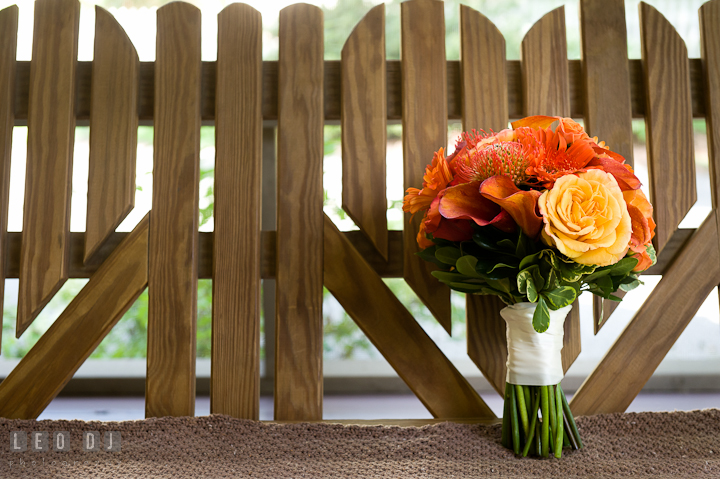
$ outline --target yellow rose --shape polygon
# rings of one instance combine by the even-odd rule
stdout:
[[[632,223],[621,189],[613,176],[599,169],[592,169],[583,173],[566,175],[556,180],[553,188],[544,192],[537,201],[543,220],[542,238],[545,243],[556,248],[562,253],[578,263],[590,265],[606,266],[616,263],[626,255],[632,232]]]

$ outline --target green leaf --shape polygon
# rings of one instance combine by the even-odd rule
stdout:
[[[629,283],[625,283],[620,285],[619,289],[626,292],[630,291],[638,287],[642,283],[640,280],[636,279],[635,280]]]
[[[656,252],[652,244],[650,243],[646,245],[646,251],[650,257],[652,264],[651,266],[656,264],[657,262],[657,257]]]
[[[464,255],[457,260],[456,265],[457,271],[462,274],[466,276],[477,278],[483,277],[476,271],[476,267],[478,262],[477,258],[471,255]]]
[[[532,279],[532,275],[530,271],[526,270],[520,272],[517,276],[517,287],[519,292],[523,295],[527,293],[527,282]]]
[[[530,254],[534,251],[534,242],[520,230],[517,244],[515,254],[519,258],[523,258]]]
[[[594,281],[595,285],[604,293],[604,296],[608,296],[615,291],[612,279],[607,276],[603,276],[598,278]]]
[[[435,253],[439,247],[437,245],[433,245],[416,253],[415,254],[424,260],[435,264],[443,268],[447,268],[447,265],[436,258]]]
[[[435,253],[436,258],[440,261],[448,265],[455,266],[456,262],[462,255],[459,249],[455,247],[450,246],[446,246],[438,249]]]
[[[636,267],[638,263],[638,259],[630,257],[625,257],[613,266],[610,273],[614,276],[623,276],[629,273]]]
[[[499,280],[487,279],[487,284],[494,289],[510,294],[511,293],[510,284],[510,280],[507,278],[503,278]]]
[[[553,290],[542,293],[541,296],[545,298],[551,309],[556,310],[572,304],[575,300],[577,296],[577,292],[576,289],[570,286],[561,286]]]
[[[522,259],[519,265],[519,270],[523,270],[530,266],[539,262],[545,250],[536,253],[528,256],[526,256]]]
[[[497,246],[502,249],[502,250],[507,252],[514,253],[516,250],[516,243],[509,239],[503,239],[497,243]]]
[[[609,295],[607,299],[618,302],[621,302],[622,300],[623,299],[619,297],[611,294],[612,295]]]
[[[536,291],[542,291],[545,285],[545,280],[542,274],[538,265],[535,265],[527,269],[531,272],[533,278],[534,284],[537,288]]]
[[[473,279],[473,278],[460,274],[456,272],[438,271],[432,271],[431,274],[435,277],[441,281],[445,283],[454,282],[461,282],[467,280]]]
[[[540,288],[537,288],[533,279],[529,279],[527,282],[527,297],[530,302],[534,303],[538,301],[538,289]]]
[[[582,278],[582,282],[589,283],[595,282],[599,278],[609,275],[612,271],[612,266],[605,267],[599,268],[592,273]]]
[[[545,332],[549,328],[550,316],[549,311],[543,296],[541,295],[538,300],[537,306],[533,315],[533,327],[537,333],[541,333]]]
[[[464,283],[460,283],[452,282],[448,284],[450,288],[461,292],[470,293],[474,293],[479,292],[487,288],[483,285],[470,284]]]

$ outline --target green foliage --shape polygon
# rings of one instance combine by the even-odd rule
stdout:
[[[432,275],[451,288],[462,293],[497,295],[508,305],[526,301],[538,304],[532,324],[538,333],[546,331],[549,323],[549,310],[557,310],[572,304],[583,291],[588,291],[602,298],[620,301],[613,293],[619,290],[628,291],[641,284],[637,273],[633,272],[638,263],[638,259],[628,256],[613,265],[601,267],[580,264],[541,243],[534,241],[522,233],[505,233],[492,226],[480,227],[475,225],[472,241],[455,242],[429,237],[436,244],[417,253],[420,257],[437,265],[440,270],[433,271]],[[647,250],[655,263],[655,253],[649,244]]]

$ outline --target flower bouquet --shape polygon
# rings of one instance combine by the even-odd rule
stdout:
[[[582,442],[560,383],[564,375],[562,367],[563,324],[573,302],[584,290],[609,300],[621,301],[614,293],[631,290],[641,284],[637,274],[655,264],[653,210],[632,170],[623,157],[588,135],[579,124],[568,118],[533,116],[514,122],[511,128],[495,133],[464,132],[450,157],[441,148],[426,169],[422,189],[408,188],[403,207],[405,212],[424,214],[417,237],[421,250],[417,255],[439,267],[431,274],[454,290],[471,294],[498,295],[507,306],[500,312],[507,325],[508,359],[502,433],[502,444],[518,454],[561,457],[563,447],[582,448]]]

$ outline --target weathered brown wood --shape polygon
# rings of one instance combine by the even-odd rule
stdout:
[[[16,64],[16,52],[19,9],[15,4],[0,11],[0,164],[0,309],[3,305],[4,297],[5,271],[7,262],[5,254],[1,254],[7,247],[7,224],[9,201],[9,188],[11,157],[12,134],[14,119],[13,104]],[[0,337],[2,333],[2,327],[0,323]]]
[[[389,235],[389,259],[386,263],[364,235],[358,231],[349,231],[343,233],[358,251],[373,268],[378,275],[385,278],[402,277],[402,231],[390,230]],[[70,236],[70,261],[69,278],[89,278],[98,268],[97,264],[83,264],[84,241],[84,233],[76,232]],[[644,274],[663,275],[688,238],[694,233],[695,229],[679,229],[659,257],[657,263]],[[260,258],[261,276],[264,280],[275,278],[276,260],[276,231],[262,231],[260,234],[261,240]],[[201,231],[198,235],[199,250],[197,258],[198,266],[198,278],[203,279],[212,279],[213,245],[213,233]],[[21,244],[21,232],[9,232],[7,236],[6,254],[7,258],[5,273],[7,278],[17,278],[19,273],[19,255]],[[98,263],[107,258],[128,233],[114,232],[98,252]]]
[[[581,0],[580,6],[581,46],[585,97],[584,125],[587,132],[605,142],[611,149],[624,157],[627,164],[633,165],[632,111],[630,89],[630,79],[624,2],[620,0]],[[594,331],[595,335],[620,303],[593,296]],[[619,291],[621,298],[625,294]]]
[[[387,259],[388,249],[386,178],[386,149],[387,141],[386,112],[385,19],[385,4],[373,8],[356,27],[343,47],[341,64],[342,70],[341,124],[342,140],[342,207],[376,248],[383,258]]]
[[[178,2],[163,6],[157,12],[157,46],[156,61],[153,199],[149,233],[149,286],[146,397],[146,417],[195,415],[195,359],[196,346],[198,218],[199,208],[199,178],[201,27],[200,10],[190,4]]]
[[[339,121],[341,117],[341,68],[340,61],[325,61],[324,74],[324,119],[329,122]],[[154,62],[140,62],[140,71],[138,108],[141,125],[151,125],[153,120],[154,84]],[[263,66],[263,120],[272,124],[277,120],[277,79],[278,69],[276,61],[264,61]],[[400,60],[386,61],[387,73],[387,120],[401,121],[402,115]],[[523,117],[522,88],[520,62],[516,60],[507,60],[506,67],[509,118],[515,119]],[[77,79],[77,106],[76,115],[79,125],[87,125],[90,114],[90,92],[91,62],[78,62]],[[201,115],[204,124],[212,124],[215,117],[215,62],[203,62]],[[20,61],[17,66],[15,98],[15,126],[26,125],[28,106],[29,62]],[[571,112],[572,118],[582,118],[584,113],[584,88],[580,60],[568,60],[569,85]],[[447,64],[448,86],[448,119],[459,121],[462,117],[462,100],[459,62],[451,59]],[[632,58],[629,62],[632,112],[632,118],[645,118],[645,96],[641,60]],[[705,95],[701,59],[690,59],[690,81],[692,93],[692,109],[694,118],[705,118]]]
[[[499,131],[508,127],[508,111],[506,69],[506,54],[504,37],[492,22],[474,9],[461,4],[460,10],[462,109],[463,131],[469,131],[473,129],[489,131]]]
[[[215,183],[212,326],[211,413],[255,420],[259,419],[260,373],[260,254],[262,151],[261,75],[262,71],[262,22],[260,13],[248,5],[236,3],[225,8],[218,16],[217,101]]]
[[[61,390],[143,291],[148,283],[148,219],[147,215],[102,264],[90,280],[47,331],[0,384],[0,417],[11,419],[36,419]]]
[[[499,312],[506,306],[497,296],[467,295],[466,308],[467,348],[468,355],[477,366],[494,389],[503,397],[505,392],[507,351],[506,324]]]
[[[431,162],[435,151],[447,145],[447,76],[445,70],[436,66],[445,64],[445,43],[441,41],[427,41],[431,38],[441,38],[445,37],[444,9],[442,1],[434,0],[416,0],[401,4],[402,106],[404,188],[421,187],[426,165]],[[403,276],[408,284],[446,331],[451,332],[450,289],[431,276],[434,266],[415,255],[419,250],[416,239],[422,218],[422,214],[416,214],[411,221],[410,214],[405,214],[403,242],[404,250],[404,269]]]
[[[418,324],[413,317],[328,217],[324,216],[325,258],[324,282],[328,289],[388,361],[435,418],[467,417],[490,418],[495,417],[491,410]]]
[[[701,53],[704,72],[707,137],[711,186],[711,195],[712,205],[714,209],[720,208],[720,130],[718,126],[720,122],[720,27],[720,0],[714,0],[706,3],[699,9],[701,40]]]
[[[473,130],[498,131],[508,127],[505,39],[493,23],[474,9],[461,5],[460,15],[462,108],[463,131]],[[466,302],[467,350],[469,356],[499,394],[504,395],[507,353],[505,323],[499,312],[505,305],[497,297],[473,295],[467,295]]]
[[[654,7],[642,2],[639,6],[640,14],[642,54],[646,91],[646,119],[648,167],[650,186],[650,200],[653,205],[656,224],[656,235],[653,241],[657,251],[661,252],[678,227],[680,223],[697,199],[695,180],[694,144],[687,49],[683,40],[669,22]]]
[[[322,376],[323,327],[322,314],[323,248],[323,197],[322,174],[323,146],[323,13],[318,7],[298,3],[280,11],[279,30],[278,145],[277,178],[276,349],[274,410],[276,420],[317,420],[322,418],[323,381]]]
[[[23,224],[23,245],[21,253],[21,271],[19,284],[16,336],[20,336],[68,278],[69,217],[72,177],[72,158],[75,130],[74,95],[80,6],[78,0],[40,0],[35,3],[33,49],[29,87],[27,164]]]
[[[573,305],[571,310],[566,319],[564,325],[564,330],[562,356],[562,364],[565,373],[575,361],[581,352],[580,310],[578,300]]]
[[[137,105],[139,62],[137,53],[126,33],[110,13],[96,5],[96,17],[92,87],[87,210],[85,256],[85,262],[91,261],[101,245],[134,208],[138,118]]]
[[[604,358],[573,397],[570,405],[575,415],[584,415],[605,413],[624,412],[638,394],[714,287],[720,284],[720,256],[717,239],[718,229],[716,219],[717,212],[713,212],[691,238],[632,320]]]
[[[524,101],[523,116],[540,115],[546,115],[567,117],[571,115],[568,75],[567,48],[564,6],[555,9],[542,17],[526,34],[521,45],[521,51],[522,89]]]

